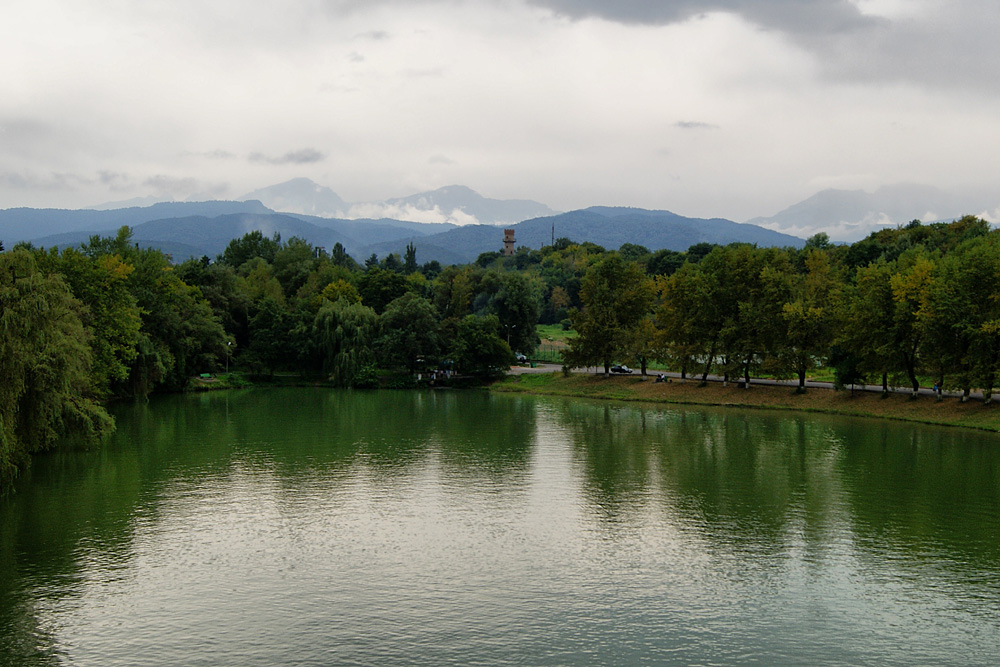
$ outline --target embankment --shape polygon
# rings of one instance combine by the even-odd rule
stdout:
[[[955,426],[1000,432],[1000,404],[985,405],[980,401],[961,402],[954,397],[939,401],[934,396],[922,396],[914,399],[905,394],[895,394],[884,397],[877,393],[841,391],[812,388],[800,395],[791,387],[754,385],[749,391],[732,384],[726,387],[714,382],[703,386],[693,380],[658,383],[635,376],[605,376],[576,374],[567,377],[560,373],[511,375],[492,385],[489,390],[497,392],[569,396],[627,401],[818,412],[910,421],[931,424]]]

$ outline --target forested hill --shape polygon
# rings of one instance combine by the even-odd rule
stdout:
[[[141,207],[131,207],[111,210],[14,208],[0,210],[0,236],[9,246],[19,241],[35,241],[46,237],[81,232],[88,234],[103,232],[113,232],[124,225],[134,227],[153,220],[198,216],[211,217],[240,213],[265,214],[273,212],[258,201],[207,201],[203,202],[167,202]]]
[[[416,246],[418,262],[436,261],[446,265],[472,262],[482,253],[502,248],[503,228],[489,225],[458,226],[447,223],[423,223],[395,220],[350,220],[274,212],[256,201],[232,202],[173,203],[106,211],[83,210],[13,209],[0,211],[0,238],[9,245],[27,240],[40,247],[71,247],[85,243],[92,234],[113,234],[122,224],[132,227],[134,242],[169,253],[176,262],[200,256],[216,257],[231,240],[251,231],[260,231],[269,237],[276,233],[284,239],[296,237],[329,250],[337,242],[359,261],[374,253],[381,258],[393,252],[402,255],[409,242]],[[749,224],[740,224],[724,219],[692,219],[666,211],[654,211],[632,208],[596,207],[524,221],[513,225],[518,245],[537,250],[559,236],[615,249],[628,242],[654,250],[666,249],[682,251],[697,243],[727,244],[746,241],[764,247],[803,247],[804,240]]]
[[[720,218],[708,219],[688,218],[671,212],[619,207],[593,207],[566,213],[524,221],[509,227],[515,229],[516,245],[536,249],[550,244],[554,238],[564,237],[579,242],[590,242],[614,250],[626,243],[641,245],[651,250],[667,249],[679,252],[701,242],[724,245],[734,242],[754,243],[762,247],[803,247],[804,239],[748,224],[741,224]],[[393,252],[402,254],[407,243],[412,242],[416,248],[419,262],[436,260],[445,264],[471,262],[481,253],[499,250],[502,246],[502,230],[488,225],[469,225],[436,234],[371,245],[364,249],[366,255],[373,252],[381,257]]]
[[[11,247],[19,241],[27,241],[38,247],[74,247],[86,243],[92,235],[113,235],[123,224],[132,228],[134,241],[144,248],[155,248],[171,255],[175,262],[204,256],[215,257],[232,240],[252,231],[259,231],[270,237],[277,233],[284,239],[298,237],[316,246],[329,249],[338,242],[356,257],[368,256],[365,250],[371,244],[423,236],[453,229],[455,225],[447,223],[421,223],[393,220],[346,220],[305,215],[276,213],[256,201],[221,202],[168,203],[106,211],[93,210],[17,209],[0,210],[0,240]]]

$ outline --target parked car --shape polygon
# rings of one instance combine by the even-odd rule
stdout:
[[[612,366],[610,370],[613,373],[630,374],[634,371],[626,365],[616,365],[618,364]]]
[[[526,356],[522,353],[519,352],[515,355],[517,363],[527,363],[528,360]]]

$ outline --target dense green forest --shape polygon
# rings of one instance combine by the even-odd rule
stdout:
[[[232,241],[220,256],[174,264],[159,250],[137,248],[126,226],[113,238],[94,237],[81,247],[59,251],[20,244],[0,254],[0,487],[6,487],[30,454],[67,442],[96,442],[114,426],[103,406],[107,400],[143,398],[153,391],[182,391],[194,376],[230,368],[263,380],[288,371],[344,386],[371,387],[387,380],[405,387],[416,373],[443,368],[479,378],[495,377],[513,361],[513,351],[531,354],[539,343],[536,323],[560,323],[577,331],[563,357],[568,366],[663,363],[691,375],[713,372],[745,380],[758,373],[800,378],[819,365],[834,366],[839,382],[869,381],[918,386],[918,376],[932,376],[940,387],[992,392],[1000,359],[1000,236],[982,219],[967,217],[952,223],[920,224],[879,231],[852,245],[832,245],[823,234],[811,238],[802,249],[700,244],[681,252],[625,244],[616,251],[563,238],[537,251],[521,247],[511,258],[489,251],[467,266],[417,265],[415,248],[359,264],[337,243],[329,253],[296,237],[286,241],[254,232]]]

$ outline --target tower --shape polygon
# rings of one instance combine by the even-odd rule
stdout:
[[[504,229],[504,241],[503,256],[512,256],[515,252],[515,229]]]

